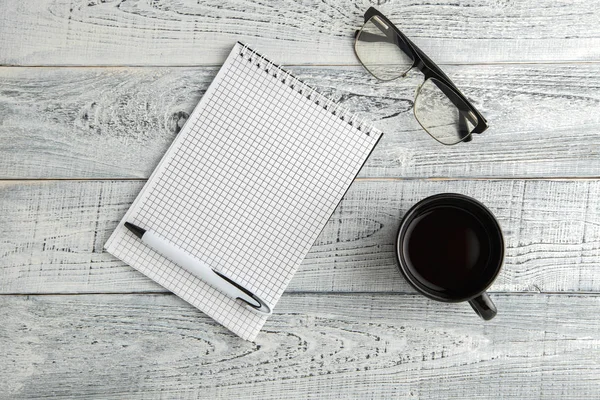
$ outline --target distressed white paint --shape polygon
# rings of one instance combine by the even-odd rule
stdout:
[[[363,67],[291,68],[299,77],[359,115],[373,122],[386,133],[361,172],[362,177],[600,177],[600,64],[552,65],[489,65],[444,67],[460,88],[471,97],[490,122],[490,129],[469,143],[452,146],[439,145],[420,128],[412,113],[414,93],[422,78],[416,74],[405,79],[386,83],[378,83],[370,78]],[[0,138],[0,178],[147,178],[216,73],[216,68],[0,68]]]
[[[0,63],[15,65],[193,65],[222,63],[235,40],[242,40],[257,47],[282,63],[321,64],[357,63],[352,48],[354,31],[362,25],[364,13],[372,2],[357,0],[349,2],[308,0],[294,1],[279,0],[250,2],[239,0],[204,1],[188,0],[39,0],[35,2],[3,0],[0,28]],[[383,2],[377,7],[436,61],[450,63],[524,62],[531,61],[587,61],[600,59],[600,16],[593,2],[581,0],[478,0],[413,2],[403,1]]]
[[[0,387],[0,398],[272,398],[575,399],[600,397],[600,339],[598,321],[600,278],[600,95],[600,13],[589,0],[384,2],[378,7],[437,62],[467,64],[442,66],[487,117],[492,128],[469,144],[452,147],[438,146],[418,128],[410,109],[419,75],[381,85],[369,79],[352,52],[352,36],[370,2],[291,1],[97,0],[44,0],[33,2],[0,0],[0,65],[86,66],[82,68],[0,68],[0,179],[17,179],[0,182]],[[278,63],[293,64],[292,72],[383,129],[387,133],[320,237],[255,344],[242,341],[188,305],[162,292],[161,288],[100,250],[102,245],[144,182],[88,179],[146,178],[208,85],[235,40],[246,41]],[[482,200],[497,214],[507,236],[507,263],[491,291],[500,312],[494,321],[483,323],[466,304],[437,304],[414,294],[396,271],[392,241],[402,214],[421,197],[444,191],[462,192]],[[531,62],[527,64],[489,64],[497,62]],[[544,176],[554,180],[527,180]]]
[[[500,312],[494,320],[484,323],[466,304],[440,304],[415,295],[367,294],[330,295],[320,294],[285,294],[254,344],[242,340],[172,295],[103,295],[67,296],[0,296],[0,359],[0,398],[121,398],[292,399],[308,398],[329,399],[351,398],[486,399],[567,399],[598,398],[600,385],[600,322],[597,317],[600,301],[599,295],[492,295]]]
[[[533,180],[359,180],[353,184],[310,252],[287,291],[334,291],[413,292],[397,272],[394,248],[395,236],[402,216],[410,206],[425,197],[442,192],[456,192],[466,194],[479,199],[495,213],[504,231],[507,248],[505,268],[491,290],[498,291],[600,291],[600,202],[600,180],[559,181]],[[5,293],[67,293],[163,291],[160,287],[103,251],[102,246],[142,186],[142,181],[39,181],[35,182],[7,182],[0,186],[0,252],[3,272],[0,276],[0,290]]]

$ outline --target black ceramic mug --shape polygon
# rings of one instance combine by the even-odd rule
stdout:
[[[455,302],[468,301],[474,310],[485,320],[491,320],[497,313],[496,307],[485,291],[492,283],[499,273],[504,259],[504,242],[501,229],[494,215],[481,202],[462,194],[446,193],[429,197],[414,205],[404,216],[399,229],[396,246],[396,252],[401,272],[410,284],[423,295],[435,300],[447,302]]]

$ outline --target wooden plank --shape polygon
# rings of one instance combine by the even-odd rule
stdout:
[[[477,180],[465,181],[435,180],[362,180],[354,183],[316,242],[290,286],[288,291],[334,291],[413,292],[400,276],[396,266],[394,242],[401,217],[415,202],[427,196],[443,192],[459,192],[475,197],[491,208],[503,227],[507,248],[504,270],[491,289],[495,291],[544,291],[551,292],[574,291],[600,292],[600,277],[597,272],[600,265],[600,180],[559,181],[535,180]],[[142,186],[142,182],[128,181],[77,181],[5,182],[0,187],[0,255],[2,270],[0,277],[0,293],[59,293],[160,291],[164,290],[102,250],[102,246]]]
[[[2,296],[0,336],[1,342],[0,387],[5,398],[37,398],[44,395],[59,398],[233,398],[256,399],[303,398],[358,398],[497,399],[499,395],[512,399],[566,399],[599,398],[600,391],[600,323],[597,317],[600,296],[546,295],[494,295],[501,314],[488,323],[478,319],[467,304],[438,304],[415,295],[375,295],[371,294],[327,295],[305,294],[284,296],[254,344],[243,341],[196,310],[171,295]]]
[[[383,130],[385,135],[361,173],[362,177],[510,177],[600,176],[600,64],[573,65],[515,65],[449,66],[447,71],[481,109],[490,122],[492,128],[469,143],[453,146],[441,146],[421,130],[411,111],[415,89],[422,80],[418,75],[383,84],[374,82],[360,67],[291,68],[304,80]],[[11,179],[38,178],[145,178],[149,175],[216,73],[216,68],[0,68],[0,137],[0,177]]]
[[[3,0],[3,14],[0,21],[0,63],[15,65],[192,65],[220,63],[236,40],[245,41],[283,63],[290,64],[357,63],[352,48],[354,31],[361,26],[368,4],[361,1],[341,5],[336,2],[309,0],[294,2],[279,0],[262,3],[235,0],[200,2],[193,0],[144,1],[140,0],[116,1],[94,0],[79,2],[60,0],[44,0],[29,4],[16,0]],[[379,9],[438,62],[460,63],[546,61],[587,61],[600,59],[600,12],[587,1],[526,0],[518,2],[499,2],[495,0],[467,0],[459,2],[439,0],[432,2],[409,3],[405,1],[380,4]]]

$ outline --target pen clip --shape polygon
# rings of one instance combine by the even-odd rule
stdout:
[[[269,305],[247,289],[237,283],[230,278],[219,272],[213,269],[212,270],[213,272],[223,279],[243,292],[254,300],[258,304],[252,304],[243,298],[237,297],[237,301],[238,299],[253,310],[263,313],[267,314],[271,314],[272,311]]]

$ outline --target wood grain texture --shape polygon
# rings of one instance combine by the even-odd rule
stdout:
[[[600,202],[600,8],[584,0],[435,0],[427,2],[383,1],[378,7],[450,74],[488,119],[492,128],[469,144],[443,148],[421,131],[410,110],[420,75],[384,84],[373,81],[359,65],[352,48],[353,34],[370,2],[322,0],[222,1],[168,0],[0,0],[0,64],[20,67],[0,67],[0,360],[0,398],[218,398],[277,399],[281,398],[552,399],[600,398]],[[108,237],[210,83],[235,41],[243,40],[303,79],[387,133],[329,222],[255,343],[244,341],[101,249]],[[478,319],[467,304],[438,304],[416,295],[397,272],[393,243],[401,217],[418,199],[441,192],[459,192],[478,198],[491,208],[504,228],[507,250],[505,267],[491,290],[500,315],[488,323]]]
[[[43,0],[32,3],[15,0],[3,0],[0,21],[0,63],[15,65],[182,65],[219,64],[237,39],[260,47],[264,52],[286,64],[358,63],[352,49],[354,31],[362,25],[364,11],[371,5],[368,1],[303,0],[291,2],[283,0],[250,2],[237,0],[214,1],[178,0]],[[461,1],[437,0],[432,2],[386,2],[378,8],[438,62],[469,63],[517,61],[587,61],[600,59],[600,13],[589,1],[577,0],[467,0]]]
[[[419,126],[412,113],[415,90],[422,78],[416,74],[395,82],[377,83],[360,67],[291,68],[299,77],[384,131],[385,135],[361,172],[361,177],[600,177],[600,64],[573,65],[511,65],[447,66],[448,72],[488,118],[492,127],[469,143],[453,146],[442,146],[429,137]],[[147,178],[208,86],[217,70],[213,68],[0,68],[0,177],[13,179],[34,178]]]
[[[337,399],[341,398],[490,399],[579,399],[600,397],[600,323],[597,317],[600,296],[532,295],[493,295],[501,313],[492,321],[484,322],[477,318],[467,304],[439,304],[414,295],[375,295],[371,294],[333,295],[300,294],[284,296],[255,343],[242,341],[207,317],[171,295],[0,296],[0,339],[5,345],[0,347],[0,385],[2,398],[156,398],[257,399],[302,398]]]
[[[456,192],[472,196],[489,206],[499,220],[504,231],[507,252],[504,269],[491,290],[498,291],[541,291],[548,292],[577,291],[600,292],[600,202],[600,180],[561,181],[511,180],[434,181],[412,180],[362,180],[354,183],[316,242],[287,291],[362,292],[413,292],[397,272],[394,245],[395,237],[402,215],[418,200],[437,193]],[[53,181],[31,182],[4,182],[0,187],[0,257],[1,261],[0,293],[163,292],[162,288],[102,250],[103,245],[142,186],[142,182],[126,181]]]

